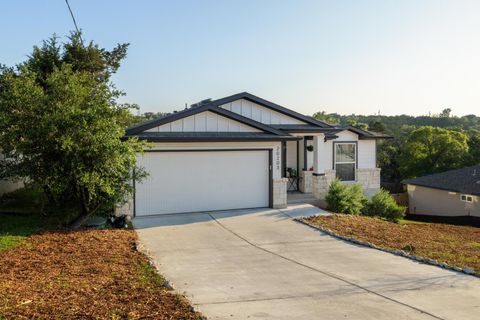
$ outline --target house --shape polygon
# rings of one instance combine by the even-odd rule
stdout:
[[[153,146],[138,158],[138,164],[151,173],[145,181],[135,183],[135,194],[130,207],[135,216],[261,207],[284,208],[287,204],[287,190],[311,193],[320,200],[324,198],[329,185],[336,177],[347,183],[357,182],[362,185],[366,193],[373,193],[380,188],[380,169],[376,168],[376,140],[386,136],[350,127],[339,127],[330,125],[245,92],[216,100],[205,100],[182,111],[172,113],[164,117],[138,124],[127,129],[125,137],[136,137],[150,142]]]
[[[409,214],[443,216],[467,216],[480,217],[480,165],[439,173],[402,181],[407,187],[409,203]]]

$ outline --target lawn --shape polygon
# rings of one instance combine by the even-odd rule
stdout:
[[[163,279],[149,263],[147,257],[135,249],[136,234],[133,230],[89,229],[70,231],[61,228],[68,219],[68,213],[63,215],[58,211],[48,214],[42,214],[33,206],[27,205],[31,197],[22,205],[15,205],[12,201],[9,208],[5,206],[0,207],[0,269],[2,273],[0,280],[0,319],[186,319],[204,319],[201,315],[193,310],[187,300],[168,289]]]
[[[29,188],[24,188],[3,196],[0,200],[0,251],[5,249],[12,248],[25,242],[28,236],[41,230],[56,229],[64,227],[76,212],[73,207],[65,208],[49,208],[48,213],[43,213],[43,196],[40,190]]]
[[[359,240],[367,241],[381,247],[408,251],[415,255],[433,259],[463,268],[467,266],[480,272],[480,228],[468,226],[463,226],[437,223],[415,222],[403,220],[398,224],[375,218],[351,215],[334,214],[330,216],[307,217],[305,221],[335,232],[344,236],[353,237]]]

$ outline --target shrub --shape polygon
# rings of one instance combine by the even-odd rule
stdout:
[[[406,208],[397,204],[394,199],[387,191],[382,189],[374,195],[366,202],[364,207],[361,213],[368,216],[378,216],[390,221],[397,222],[403,218],[405,214]]]
[[[366,197],[364,196],[360,185],[356,184],[350,186],[345,184],[341,184],[339,180],[337,179],[330,185],[326,199],[328,205],[327,209],[334,212],[338,213],[355,214],[360,214],[364,205],[366,201]]]

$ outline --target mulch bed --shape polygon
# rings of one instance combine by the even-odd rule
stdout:
[[[137,235],[131,230],[82,230],[73,232],[48,232],[31,236],[26,243],[16,248],[0,251],[0,319],[186,319],[204,319],[199,313],[194,312],[186,299],[168,290],[164,285],[163,279],[148,264],[147,258],[141,253],[135,250],[134,243]]]
[[[480,268],[480,228],[474,227],[434,223],[422,224],[398,224],[375,218],[350,215],[335,214],[330,216],[307,217],[305,221],[332,231],[341,235],[372,243],[380,247],[407,251],[415,255],[432,259],[462,268],[466,266],[473,268],[478,272]]]

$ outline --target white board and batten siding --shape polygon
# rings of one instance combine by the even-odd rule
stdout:
[[[270,196],[269,185],[270,181],[269,168],[269,152],[265,150],[221,151],[217,150],[213,151],[190,151],[184,150],[180,152],[148,152],[139,157],[139,165],[149,171],[150,175],[146,180],[136,185],[135,204],[135,215],[139,216],[234,209],[268,207]]]
[[[200,113],[159,126],[146,130],[148,132],[261,132],[258,129],[209,111],[205,111]]]
[[[359,139],[357,134],[347,130],[336,133],[338,137],[337,139],[324,141],[322,136],[318,136],[316,149],[319,151],[315,153],[315,158],[314,160],[317,164],[318,172],[323,172],[326,170],[333,169],[333,164],[334,152],[333,145],[334,143],[351,142],[357,142],[357,158],[358,160],[357,165],[359,169],[371,169],[376,168],[376,140],[365,140]]]
[[[268,108],[262,106],[256,103],[249,101],[245,99],[240,99],[227,104],[219,106],[225,109],[261,123],[269,125],[280,124],[305,124],[305,122],[289,116]]]

